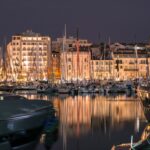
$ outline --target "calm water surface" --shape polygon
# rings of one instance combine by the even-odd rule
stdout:
[[[52,96],[48,95],[28,94],[23,94],[19,94],[29,98],[30,99],[41,99],[51,101],[57,111],[56,114],[58,118],[59,122],[56,126],[58,126],[55,131],[53,131],[47,140],[47,149],[43,145],[44,144],[39,144],[37,150],[48,150],[48,149],[53,150],[110,150],[113,145],[117,145],[123,143],[129,143],[132,134],[134,137],[134,142],[140,139],[143,132],[147,124],[144,115],[140,102],[134,97],[128,97],[124,95],[116,96],[87,95],[79,96],[71,97],[73,96],[64,95]],[[46,138],[43,134],[42,139]]]

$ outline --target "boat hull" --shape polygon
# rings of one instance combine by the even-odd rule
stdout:
[[[0,149],[7,150],[11,149],[12,150],[23,150],[34,149],[38,141],[41,134],[42,130],[44,127],[47,119],[53,115],[54,111],[54,110],[50,102],[35,100],[30,101],[26,99],[21,98],[17,96],[11,95],[13,96],[5,95],[0,95],[1,100],[0,103]]]
[[[150,122],[150,91],[149,91],[146,89],[138,89],[137,92],[139,98],[140,98],[144,113],[145,116],[148,122]]]
[[[0,122],[0,136],[11,134],[12,134],[19,131],[32,129],[35,128],[41,127],[43,126],[45,121],[48,116],[48,110],[46,109],[44,110],[42,110],[38,112],[30,113],[32,114],[22,115],[18,117],[9,118],[6,120],[0,120],[1,124]]]

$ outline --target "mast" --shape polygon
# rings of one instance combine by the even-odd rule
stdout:
[[[134,46],[136,60],[135,63],[136,61],[136,78],[139,78],[138,69],[138,48],[136,44],[135,47]]]
[[[6,82],[8,77],[7,70],[8,72],[7,68],[8,70],[7,66],[8,68],[7,56],[6,43],[6,37],[4,37],[4,41],[3,52],[3,66],[4,78]]]
[[[67,57],[66,54],[67,56],[66,51],[66,35],[67,37],[66,28],[66,23],[65,25],[64,33],[63,38],[63,39],[62,43],[63,41],[62,46],[62,55],[63,53],[62,58],[63,62],[61,74],[61,81],[65,80],[67,77],[67,67],[66,69],[67,65],[66,67],[67,63],[66,60],[67,62],[66,57]]]
[[[111,52],[110,47],[111,41],[110,36],[108,40],[108,44],[109,54],[108,52],[109,58],[109,79],[111,79],[111,71],[110,62],[111,56],[110,58]]]
[[[147,48],[146,49],[146,66],[147,64],[146,71],[146,75],[148,81],[149,78],[149,61],[148,60],[149,56]]]
[[[101,54],[101,42],[100,43],[101,35],[100,35],[100,32],[98,33],[98,42],[99,42],[99,52]],[[98,62],[98,65],[99,67],[98,67],[98,80],[100,80],[100,72],[102,71],[100,70],[100,64],[102,64],[100,63],[102,61]],[[93,64],[92,64],[92,70],[93,70]],[[101,60],[99,56],[99,60]],[[92,63],[94,63],[92,62]],[[95,72],[93,71],[93,72]],[[94,74],[94,73],[93,74]]]
[[[80,63],[79,60],[80,62],[79,55],[79,38],[78,37],[79,31],[78,27],[77,30],[77,39],[76,43],[77,53],[77,82],[78,82],[80,75]]]

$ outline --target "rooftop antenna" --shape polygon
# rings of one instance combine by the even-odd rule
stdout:
[[[67,28],[65,23],[65,38],[67,38]]]
[[[109,35],[108,42],[109,47],[110,47],[111,41],[111,39]]]
[[[99,31],[98,35],[98,39],[99,47],[99,51],[101,51],[101,44],[100,39],[101,41],[101,35]]]
[[[78,27],[76,32],[77,36],[77,42],[79,39],[79,29]]]
[[[135,45],[137,42],[137,37],[135,33],[134,35],[134,39]]]
[[[67,35],[66,30],[66,23],[65,25],[64,33],[63,40],[63,51],[65,51],[66,47],[66,39]]]

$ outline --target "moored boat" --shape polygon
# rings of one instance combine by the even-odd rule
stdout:
[[[150,148],[150,125],[148,124],[145,128],[141,136],[141,139],[137,142],[133,143],[133,136],[131,136],[131,143],[126,143],[115,146],[112,147],[111,150],[149,150]]]
[[[140,86],[137,90],[137,94],[141,101],[145,116],[148,122],[150,122],[150,86],[146,85],[148,86]]]
[[[51,113],[53,110],[52,106],[49,102],[38,100],[34,100],[30,101],[25,98],[18,96],[6,94],[1,94],[0,97],[1,101],[0,102],[0,130],[0,149],[9,149],[16,150],[29,149],[33,149],[37,142],[45,122],[47,118]]]

